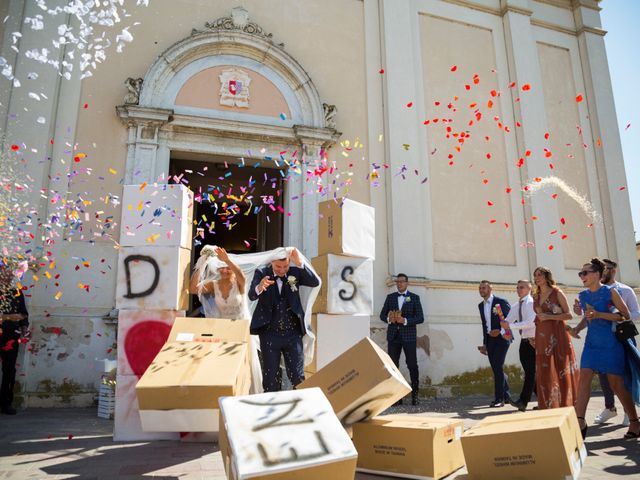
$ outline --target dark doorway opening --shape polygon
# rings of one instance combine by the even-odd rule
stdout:
[[[180,183],[189,187],[194,193],[193,217],[192,266],[197,260],[204,245],[216,245],[224,248],[230,253],[242,254],[269,250],[282,246],[284,221],[283,199],[284,177],[279,169],[259,166],[260,160],[242,160],[232,157],[215,156],[184,152],[172,152],[169,171],[169,183]],[[197,298],[192,295],[192,310],[200,306]]]

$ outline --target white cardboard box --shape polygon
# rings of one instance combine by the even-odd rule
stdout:
[[[176,317],[184,317],[185,310],[120,310],[118,316],[118,323],[117,374],[122,375],[135,375],[141,377],[169,337],[169,333]]]
[[[314,348],[314,355],[312,363],[305,366],[305,370],[313,373],[322,368],[364,338],[370,337],[370,316],[366,315],[340,315],[316,314],[312,316],[312,325],[316,338]]]
[[[319,227],[318,255],[333,254],[342,254],[375,259],[375,209],[371,207],[349,199],[338,199],[337,201],[331,200],[319,203],[319,212],[320,216]]]
[[[190,273],[191,251],[182,247],[158,246],[142,246],[140,247],[121,247],[118,257],[118,266],[116,292],[116,305],[117,309],[142,310],[188,310],[189,296],[188,292]]]
[[[346,314],[352,314],[373,315],[373,259],[341,255],[328,254],[323,256],[312,258],[312,265],[322,280],[321,288],[313,308],[313,313]]]
[[[116,378],[116,397],[114,431],[114,441],[137,441],[160,440],[179,440],[179,433],[175,432],[147,432],[143,431],[140,419],[139,409],[135,389],[138,379],[136,375],[118,375]]]
[[[121,246],[179,246],[185,248],[191,248],[192,237],[193,193],[184,185],[161,184],[157,185],[131,185],[124,186],[123,193],[120,241]]]
[[[237,480],[255,478],[279,480],[290,479],[332,480],[354,478],[357,454],[352,442],[332,410],[332,406],[319,388],[276,392],[237,397],[224,397],[220,399],[221,417],[220,448],[228,478]]]

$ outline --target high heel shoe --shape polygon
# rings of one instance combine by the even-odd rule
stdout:
[[[624,435],[623,438],[626,439],[635,439],[640,438],[640,433],[636,433],[631,431],[632,430],[628,430]],[[634,419],[629,419],[630,424],[633,423],[639,423],[638,417]]]
[[[586,438],[588,427],[584,418],[585,417],[578,417],[577,416],[578,420],[582,420],[584,423],[584,427],[581,427],[581,433],[583,440]]]

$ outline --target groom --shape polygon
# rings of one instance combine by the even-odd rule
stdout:
[[[306,332],[304,319],[305,315],[300,297],[299,286],[317,287],[320,281],[308,267],[304,266],[297,249],[293,248],[290,254],[272,262],[270,266],[256,270],[248,294],[250,300],[258,302],[251,321],[251,334],[259,335],[261,352],[263,361],[263,388],[265,392],[281,391],[281,384],[278,375],[281,355],[283,355],[288,377],[294,387],[304,381],[304,360],[302,339]],[[297,266],[289,266],[291,261]]]

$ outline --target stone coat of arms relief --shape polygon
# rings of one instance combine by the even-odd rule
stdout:
[[[220,105],[228,106],[232,107],[249,108],[249,87],[251,80],[247,72],[237,68],[229,68],[223,70],[219,77],[221,83],[220,94]]]

